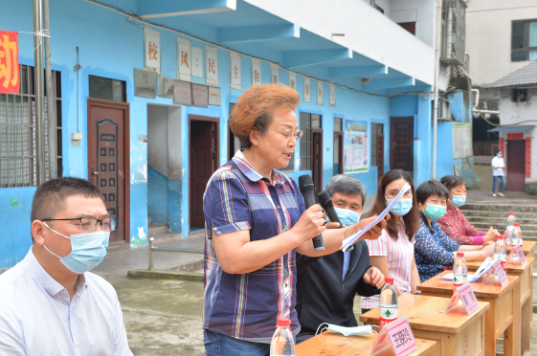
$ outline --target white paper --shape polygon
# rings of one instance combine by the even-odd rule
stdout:
[[[329,83],[329,104],[330,106],[334,106],[336,105],[335,90],[335,84],[333,83]]]
[[[252,58],[252,84],[256,85],[261,84],[261,62],[260,60],[256,58]]]
[[[191,48],[192,60],[192,76],[194,77],[198,77],[202,78],[203,76],[203,48],[193,47]]]
[[[310,78],[308,77],[304,77],[304,102],[310,102],[311,92],[311,87]]]
[[[191,53],[191,45],[190,41],[177,37],[177,50],[178,48],[177,57],[177,79],[185,81],[191,81],[192,66]]]
[[[411,188],[407,182],[403,187],[399,193],[381,214],[371,223],[362,230],[355,234],[345,239],[342,244],[341,251],[347,252],[350,246],[351,246],[363,235],[376,225],[388,214],[391,209],[400,198]]]
[[[473,283],[479,280],[492,266],[492,261],[490,257],[487,257],[479,268],[476,272],[475,274],[468,274],[468,282]],[[447,280],[453,280],[453,273],[446,275],[442,277],[442,279]]]
[[[296,90],[296,73],[294,72],[289,72],[289,87],[290,87],[295,90]]]
[[[205,47],[206,61],[206,84],[212,86],[218,86],[218,66],[217,49],[213,47],[207,46]]]
[[[230,85],[232,89],[242,90],[241,89],[241,55],[235,52],[230,52],[230,70],[231,76]]]
[[[278,66],[275,64],[271,63],[271,83],[276,84],[280,83],[279,82],[279,66]]]
[[[317,104],[320,105],[324,105],[324,98],[323,94],[324,88],[324,82],[320,81],[317,81]]]
[[[161,63],[160,59],[162,53],[160,43],[160,33],[154,30],[144,26],[144,33],[145,55],[145,70],[153,71],[160,75],[161,74],[160,63]]]

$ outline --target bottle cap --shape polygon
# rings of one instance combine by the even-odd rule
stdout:
[[[502,239],[505,237],[502,235],[497,235],[497,239]]]
[[[514,215],[514,212],[509,212],[509,215]]]
[[[514,244],[513,242],[512,247],[515,248],[516,246],[515,242]]]
[[[514,223],[514,226],[518,226],[516,227],[520,226],[520,223]]]
[[[289,327],[290,325],[290,320],[287,318],[277,318],[277,326],[280,327]]]
[[[464,252],[457,252],[457,257],[464,257]]]
[[[389,284],[393,284],[394,282],[394,278],[392,277],[385,277],[385,283]]]

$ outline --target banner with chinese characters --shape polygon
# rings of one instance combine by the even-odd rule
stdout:
[[[311,94],[311,87],[310,78],[308,77],[304,77],[304,102],[310,102]]]
[[[336,105],[335,90],[335,84],[333,83],[329,83],[329,104],[330,106],[334,106]]]
[[[296,90],[296,73],[294,72],[289,72],[289,87],[290,87],[295,90]]]
[[[255,85],[261,84],[261,63],[260,59],[252,58],[252,84]]]
[[[161,73],[161,55],[162,53],[160,43],[160,33],[147,27],[144,27],[144,33],[145,55],[145,70],[153,71],[160,75]]]
[[[191,45],[190,41],[177,37],[177,48],[178,52],[177,57],[177,79],[185,81],[191,81],[192,66],[191,55]]]
[[[276,84],[280,83],[279,82],[279,66],[278,66],[275,64],[271,63],[270,68],[271,66],[271,83]]]
[[[472,133],[472,125],[469,123],[458,123],[454,122],[452,125],[452,134],[453,154],[453,158],[456,159],[471,157],[473,156]]]
[[[323,98],[324,91],[323,93],[324,87],[324,82],[320,81],[317,81],[317,104],[320,105],[324,105],[324,96]]]
[[[345,149],[344,156],[344,173],[348,173],[367,172],[369,163],[368,140],[367,131],[368,123],[360,121],[350,120],[346,119],[345,122],[345,130],[344,145]]]
[[[19,93],[20,87],[19,65],[18,58],[18,32],[0,31],[0,94],[11,93]]]
[[[230,52],[230,67],[231,79],[230,84],[231,82],[231,88],[234,89],[241,90],[241,55],[235,52]]]
[[[192,76],[194,77],[198,77],[203,78],[203,48],[193,47],[191,48],[192,62]]]
[[[205,47],[206,65],[206,84],[213,86],[219,86],[218,81],[218,67],[217,48],[207,46]]]

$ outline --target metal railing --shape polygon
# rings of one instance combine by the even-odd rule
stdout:
[[[155,239],[152,237],[150,237],[148,245],[149,247],[149,266],[148,270],[153,270],[153,251],[167,252],[186,253],[199,254],[203,254],[205,250],[201,249],[191,249],[185,248],[163,247],[157,247],[153,245]]]

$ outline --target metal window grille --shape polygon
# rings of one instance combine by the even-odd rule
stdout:
[[[0,188],[13,187],[35,186],[37,181],[36,170],[36,149],[34,73],[34,67],[20,65],[20,71],[21,85],[19,94],[0,94]],[[49,154],[47,104],[45,100],[45,115],[44,119],[45,137],[45,179],[58,176],[62,166],[61,147],[61,132],[60,77],[60,73],[53,71],[57,108],[57,118],[55,132],[50,133],[57,135],[56,153],[54,159],[56,164],[51,165]]]
[[[311,170],[312,156],[312,142],[311,119],[311,114],[300,112],[300,128],[303,132],[303,136],[300,141],[300,170]]]

